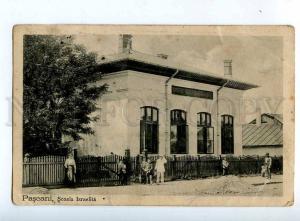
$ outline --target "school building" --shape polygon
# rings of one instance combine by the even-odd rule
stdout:
[[[132,36],[123,34],[120,38],[120,53],[108,56],[102,56],[96,68],[102,73],[103,77],[97,84],[101,85],[108,84],[108,91],[97,102],[99,109],[97,113],[101,117],[98,121],[91,124],[95,132],[95,135],[86,135],[77,145],[77,156],[90,155],[98,156],[112,154],[124,155],[125,150],[129,149],[132,156],[139,154],[146,150],[150,154],[171,155],[175,154],[204,155],[208,154],[217,155],[223,154],[242,155],[242,118],[239,106],[244,92],[257,87],[256,85],[234,80],[232,76],[232,60],[224,60],[224,76],[220,77],[204,71],[184,66],[169,60],[167,55],[161,54],[153,56],[141,53],[132,50]]]

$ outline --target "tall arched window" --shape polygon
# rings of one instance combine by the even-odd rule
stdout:
[[[177,110],[177,109],[171,111],[171,123],[170,138],[171,154],[183,154],[187,153],[187,142],[188,126],[186,122],[186,112],[182,110]]]
[[[221,150],[222,154],[233,154],[234,152],[234,120],[233,116],[229,115],[222,115],[221,118]]]
[[[141,153],[146,150],[148,152],[146,153],[154,154],[158,153],[158,116],[159,112],[157,108],[148,106],[144,106],[146,107],[141,107],[140,112],[141,110],[140,127],[140,151]]]
[[[205,112],[201,112],[197,114],[197,150],[198,154],[210,154],[214,153],[214,129],[211,125],[211,114]]]

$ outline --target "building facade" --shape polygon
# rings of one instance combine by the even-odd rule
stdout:
[[[188,68],[171,63],[164,57],[147,56],[129,51],[119,54],[114,57],[107,58],[103,57],[97,68],[103,73],[103,77],[98,83],[99,85],[108,84],[108,92],[98,100],[100,120],[91,124],[96,134],[86,136],[78,143],[78,155],[105,155],[113,153],[124,156],[125,149],[129,149],[132,155],[137,155],[146,150],[149,154],[169,155],[174,154],[187,154],[191,155],[204,154],[211,154],[215,155],[226,154],[242,155],[242,121],[239,106],[244,91],[257,86],[216,76],[201,71]]]

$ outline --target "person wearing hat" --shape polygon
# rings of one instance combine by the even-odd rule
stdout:
[[[266,177],[269,181],[271,178],[271,173],[272,159],[269,154],[270,153],[266,153],[266,155],[264,161],[265,168],[266,172],[265,170],[266,174]]]
[[[30,161],[30,154],[28,153],[27,152],[24,156],[24,163],[29,163]]]

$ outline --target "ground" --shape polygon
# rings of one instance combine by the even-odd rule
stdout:
[[[120,194],[150,195],[199,195],[206,196],[215,195],[258,196],[281,196],[283,190],[282,175],[273,175],[271,182],[267,183],[265,179],[259,176],[237,176],[215,177],[203,179],[191,180],[181,180],[169,182],[162,184],[154,184],[150,185],[134,184],[126,186],[95,187],[75,188],[68,188],[50,189],[33,187],[23,188],[23,194],[34,193],[61,194],[92,195],[116,195]]]

